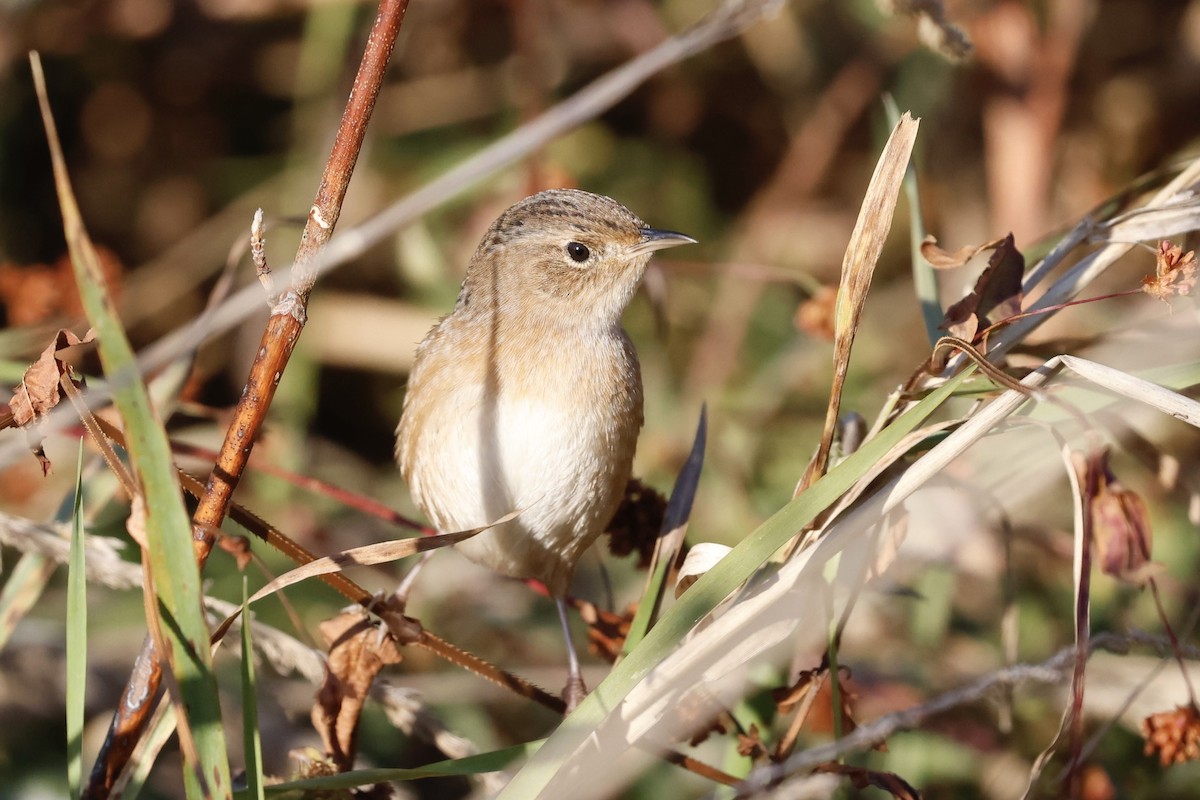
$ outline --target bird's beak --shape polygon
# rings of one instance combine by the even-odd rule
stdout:
[[[663,249],[696,242],[694,238],[678,232],[648,228],[643,228],[640,241],[629,248],[628,253],[633,256],[646,254]]]

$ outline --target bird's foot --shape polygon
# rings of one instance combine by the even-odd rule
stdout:
[[[566,684],[561,695],[566,705],[566,714],[571,714],[587,695],[587,690],[581,675],[574,674],[569,676]]]

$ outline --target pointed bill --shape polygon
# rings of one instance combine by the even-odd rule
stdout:
[[[678,232],[649,228],[644,228],[641,233],[641,240],[628,249],[628,253],[632,256],[646,254],[659,250],[686,244],[698,242],[694,238]]]

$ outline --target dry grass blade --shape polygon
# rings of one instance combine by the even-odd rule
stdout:
[[[331,556],[322,557],[280,575],[255,593],[248,602],[253,603],[282,589],[306,579],[356,566],[366,566],[390,562],[419,553],[452,545],[472,537],[496,525],[502,524],[516,517],[519,512],[513,512],[488,525],[464,531],[428,536],[422,536],[384,542],[353,548]]]
[[[803,491],[825,472],[836,426],[842,395],[849,366],[851,348],[861,320],[861,314],[879,256],[891,227],[894,212],[920,123],[905,112],[893,130],[876,165],[844,256],[835,314],[834,373],[822,436],[817,452],[797,487],[796,495]]]

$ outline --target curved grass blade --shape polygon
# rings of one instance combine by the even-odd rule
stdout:
[[[626,638],[622,656],[628,655],[644,637],[656,618],[660,609],[668,575],[678,555],[692,508],[703,465],[706,445],[707,417],[706,405],[702,405],[700,417],[691,452],[678,476],[666,509],[646,588]]]
[[[266,787],[266,795],[270,798],[292,793],[302,793],[307,797],[313,793],[338,791],[387,782],[408,781],[434,777],[465,776],[500,771],[519,758],[530,756],[540,748],[544,741],[540,740],[499,750],[407,769],[373,769],[353,771],[333,775],[294,781]],[[239,791],[234,795],[240,800],[250,800],[247,791]]]
[[[231,789],[218,694],[208,646],[209,633],[202,612],[199,570],[193,553],[191,523],[184,506],[167,439],[138,370],[137,362],[105,284],[104,276],[75,199],[48,100],[39,56],[32,52],[31,63],[50,151],[68,248],[85,312],[97,336],[101,361],[114,392],[113,398],[125,428],[130,459],[145,500],[149,557],[164,634],[170,643],[169,661],[181,690],[197,746],[197,763],[188,763],[183,771],[188,797],[228,797]]]

